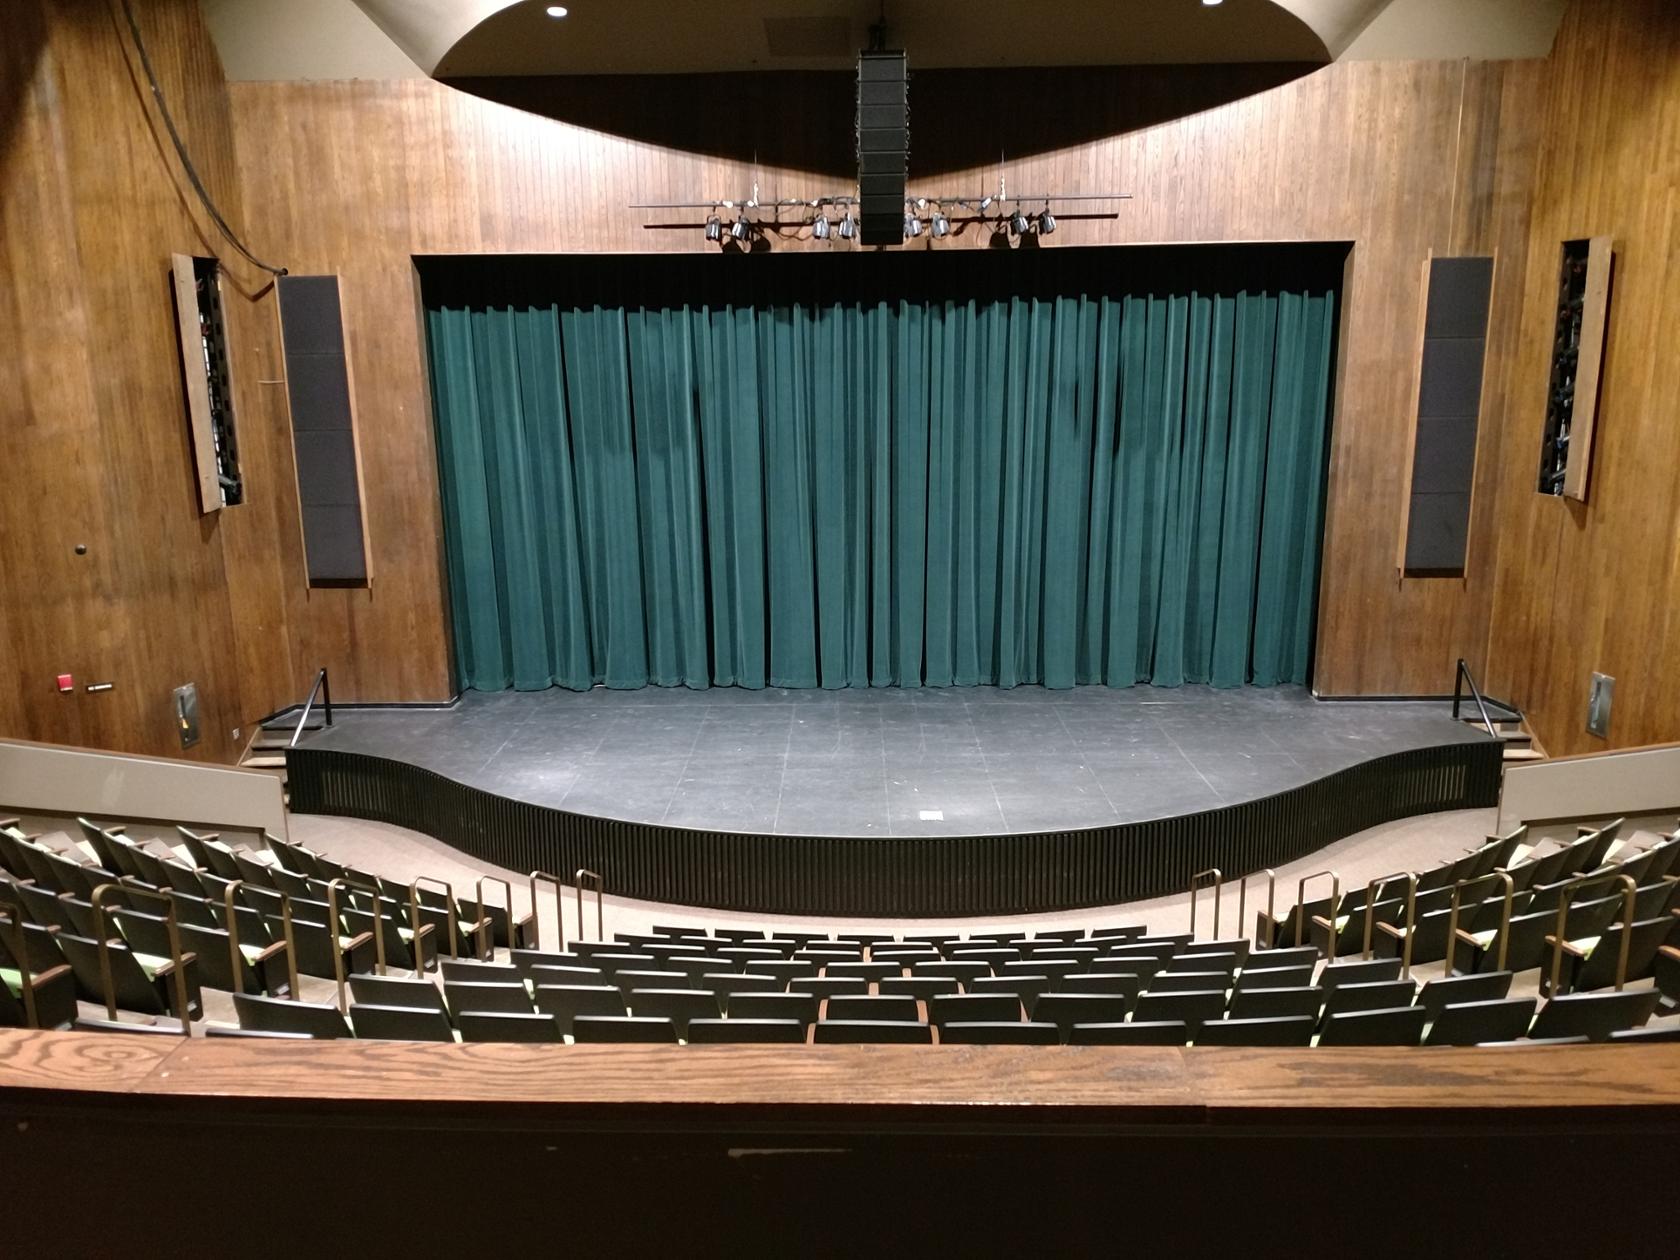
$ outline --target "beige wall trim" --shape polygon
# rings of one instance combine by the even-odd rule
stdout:
[[[90,816],[96,820],[151,821],[221,829],[250,829],[287,837],[287,821],[280,779],[260,771],[22,741],[0,740],[0,809],[15,813]]]
[[[1680,813],[1680,744],[1669,744],[1507,767],[1505,774],[1498,829],[1502,834],[1518,824],[1631,815]]]

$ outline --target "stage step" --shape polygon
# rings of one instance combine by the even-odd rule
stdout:
[[[242,766],[250,768],[284,768],[286,764],[286,758],[283,752],[278,754],[253,751],[240,762]],[[254,750],[263,746],[253,745]]]

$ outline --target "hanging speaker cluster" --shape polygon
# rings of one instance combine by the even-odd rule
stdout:
[[[856,123],[860,241],[865,245],[899,245],[906,237],[905,195],[908,160],[908,118],[906,57],[903,51],[868,50],[859,54]]]

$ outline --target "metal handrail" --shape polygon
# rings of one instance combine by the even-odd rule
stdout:
[[[1458,658],[1455,679],[1452,715],[1455,721],[1459,719],[1463,684],[1468,682],[1472,696],[1475,700],[1483,722],[1490,736],[1498,738],[1498,733],[1491,719],[1479,689],[1463,658]]]
[[[564,910],[563,897],[565,886],[560,877],[545,871],[536,870],[529,873],[529,881],[532,909],[532,948],[541,951],[541,939],[540,916],[537,897],[538,882],[548,882],[554,886],[556,924],[560,937],[560,951],[564,953],[566,946],[564,927]]]
[[[1505,885],[1501,921],[1496,936],[1498,947],[1495,970],[1504,971],[1508,955],[1509,929],[1513,911],[1514,893],[1514,880],[1506,870],[1497,870],[1480,876],[1455,882],[1450,907],[1444,973],[1446,978],[1452,978],[1461,900],[1464,889],[1489,880],[1500,880]]]
[[[452,960],[458,958],[458,944],[459,928],[457,911],[451,885],[440,878],[422,875],[415,878],[409,886],[410,925],[413,936],[412,949],[416,976],[421,976],[425,972],[422,942],[418,892],[422,883],[441,888],[445,896],[449,942],[449,953]]]
[[[575,873],[574,878],[577,898],[578,940],[583,940],[583,909],[584,879],[588,878],[594,881],[597,903],[597,938],[604,942],[604,879],[600,874],[580,867]]]
[[[1403,978],[1410,978],[1415,926],[1417,876],[1415,872],[1399,871],[1373,879],[1367,886],[1362,958],[1371,958],[1373,944],[1374,910],[1377,897],[1390,881],[1403,878],[1407,885],[1406,912],[1404,926],[1405,934],[1402,953],[1403,964],[1402,973]]]
[[[118,1020],[110,958],[110,941],[106,923],[105,896],[112,891],[162,902],[166,908],[166,929],[169,941],[178,1020],[183,1035],[191,1036],[190,1005],[185,973],[185,955],[181,946],[175,905],[172,896],[128,884],[106,883],[94,889],[91,899],[107,1015],[113,1022]]]
[[[1620,882],[1623,886],[1623,906],[1622,935],[1616,977],[1615,989],[1619,992],[1625,985],[1636,906],[1636,886],[1632,876],[1625,874],[1598,874],[1581,876],[1566,883],[1561,890],[1553,944],[1553,953],[1548,994],[1552,997],[1557,997],[1566,927],[1567,913],[1575,892],[1581,887],[1604,882]]]
[[[505,906],[509,925],[508,932],[510,949],[516,946],[514,922],[515,916],[511,885],[507,880],[491,876],[480,876],[476,884],[477,910],[477,932],[479,959],[483,962],[494,958],[494,945],[493,924],[487,914],[487,908],[484,896],[485,883],[499,884],[504,891]]]
[[[1195,940],[1198,892],[1207,885],[1203,882],[1206,877],[1211,876],[1213,880],[1213,939],[1219,939],[1220,919],[1220,904],[1223,882],[1222,872],[1217,868],[1210,868],[1192,874],[1189,886],[1190,908],[1190,939]]]
[[[326,726],[331,726],[333,722],[329,680],[327,668],[323,666],[319,669],[313,686],[305,703],[297,725],[288,744],[288,748],[296,747],[306,726],[312,708],[318,695],[322,697],[324,722]]]
[[[1294,944],[1297,948],[1302,945],[1307,916],[1304,889],[1311,880],[1328,875],[1332,880],[1332,891],[1330,901],[1330,927],[1327,954],[1327,962],[1334,962],[1336,955],[1336,913],[1340,904],[1340,874],[1330,868],[1303,877],[1298,881],[1296,927]]]
[[[377,974],[384,975],[387,969],[383,933],[383,911],[380,897],[375,886],[341,876],[327,882],[327,894],[329,910],[332,954],[340,1009],[347,1012],[346,985],[342,947],[339,941],[339,934],[342,929],[337,891],[342,887],[358,889],[373,894],[374,936]]]
[[[1268,922],[1274,922],[1276,877],[1275,870],[1268,868],[1263,871],[1268,881],[1267,909],[1266,913]],[[1253,873],[1242,877],[1239,883],[1238,927],[1239,935],[1245,918],[1246,900],[1246,886]],[[1260,942],[1260,934],[1257,924],[1256,937],[1256,947],[1267,948]]]
[[[36,998],[33,970],[28,957],[22,907],[15,902],[0,900],[0,914],[6,915],[6,926],[7,948],[12,954],[20,972],[20,986],[25,1015],[25,1026],[37,1030],[40,1026]]]
[[[234,903],[235,893],[242,888],[246,881],[236,879],[225,888],[223,898],[235,993],[243,993],[243,958],[240,950],[238,921]],[[284,940],[288,966],[289,994],[291,1001],[301,1001],[290,895],[274,889],[280,898]]]

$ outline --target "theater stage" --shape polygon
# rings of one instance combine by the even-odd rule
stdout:
[[[1447,703],[1317,702],[1301,689],[1089,689],[799,690],[673,690],[469,694],[446,710],[339,710],[336,724],[288,754],[291,810],[377,820],[419,830],[504,869],[551,872],[569,884],[580,867],[602,873],[611,892],[652,901],[774,913],[921,917],[1058,911],[1180,892],[1193,871],[1218,866],[1228,877],[1281,865],[1370,826],[1415,814],[1495,804],[1500,776],[1499,742],[1451,718]]]
[[[1388,753],[1488,738],[1452,718],[1447,702],[1316,702],[1303,688],[1093,688],[1054,691],[1035,688],[817,690],[667,689],[469,693],[447,711],[340,710],[333,728],[309,739],[310,747],[362,752],[411,763],[503,797],[578,813],[672,827],[782,835],[861,836],[998,835],[1081,829],[1187,814],[1271,795]]]

